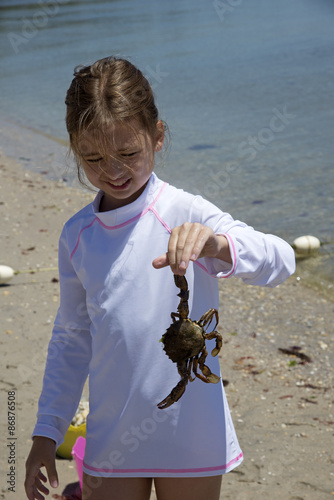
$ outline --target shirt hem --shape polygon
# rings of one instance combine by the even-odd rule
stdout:
[[[192,468],[186,469],[150,468],[122,469],[113,468],[115,469],[102,469],[90,466],[84,463],[83,466],[83,470],[86,474],[97,477],[200,477],[221,475],[229,472],[242,463],[243,459],[243,453],[241,452],[237,457],[233,459],[227,464],[210,467]]]

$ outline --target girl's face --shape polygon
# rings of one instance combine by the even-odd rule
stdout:
[[[107,133],[110,138],[103,154],[99,152],[98,146],[100,142],[95,132],[84,132],[78,144],[81,157],[81,164],[87,178],[92,185],[104,192],[99,211],[106,211],[116,209],[126,205],[136,200],[144,190],[154,168],[154,154],[162,149],[164,138],[164,130],[163,123],[159,121],[154,139],[142,128],[133,123],[129,124],[133,127],[122,125],[111,126],[107,129]]]

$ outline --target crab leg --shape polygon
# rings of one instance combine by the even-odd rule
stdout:
[[[187,363],[185,361],[178,370],[180,375],[182,378],[175,387],[174,387],[169,395],[156,406],[160,409],[164,409],[170,406],[175,402],[179,400],[184,393],[187,383],[188,385],[188,380],[189,376]]]
[[[197,370],[199,361],[198,359],[194,359],[193,366],[193,371],[196,377],[200,378],[203,382],[208,383],[210,382],[206,377],[199,373],[198,372]]]
[[[176,286],[180,289],[180,293],[178,295],[180,298],[180,302],[177,309],[179,314],[178,313],[179,318],[183,319],[187,318],[189,314],[189,310],[188,303],[189,295],[188,284],[186,279],[184,276],[174,275],[174,281]],[[178,314],[176,313],[172,313],[173,322],[174,320],[173,315]]]
[[[209,324],[210,324],[213,319],[214,315],[215,316],[216,322],[214,329],[217,327],[219,320],[218,312],[216,309],[212,308],[211,308],[204,314],[203,315],[198,322],[198,324],[204,328]]]
[[[180,380],[179,382],[174,388],[168,396],[156,406],[160,409],[164,409],[170,406],[181,398],[185,391],[186,386],[188,382],[188,374],[187,376]]]
[[[192,368],[195,374],[195,366],[196,358],[192,358],[189,360],[188,369],[188,379],[191,383],[192,382],[196,379],[195,378],[191,376],[191,372]]]
[[[202,353],[199,359],[199,366],[203,374],[206,378],[208,382],[215,383],[213,384],[218,383],[220,379],[217,375],[213,374],[208,366],[204,364],[205,361],[207,356],[207,352],[205,348]]]
[[[216,347],[211,351],[211,355],[214,357],[215,356],[219,353],[221,348],[223,344],[222,337],[222,335],[216,331],[214,331],[210,333],[205,333],[202,335],[206,338],[204,339],[210,340],[214,338],[216,339]]]

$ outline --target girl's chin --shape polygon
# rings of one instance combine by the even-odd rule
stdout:
[[[143,192],[147,185],[148,181],[142,185],[139,189],[135,190],[135,186],[131,178],[120,186],[116,186],[109,182],[105,182],[105,189],[101,189],[105,192],[102,201],[103,210],[111,210],[116,209],[131,203],[135,201]]]

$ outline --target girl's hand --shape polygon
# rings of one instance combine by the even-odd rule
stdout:
[[[169,265],[174,274],[184,275],[190,261],[195,261],[201,257],[208,257],[217,258],[226,262],[232,263],[228,242],[226,237],[222,235],[216,235],[212,229],[199,223],[191,223],[187,222],[182,225],[174,228],[171,233],[168,246],[168,252],[153,260],[152,264],[154,268],[159,269]]]
[[[44,466],[46,469],[49,482],[53,488],[58,487],[58,477],[55,464],[56,444],[53,440],[45,437],[35,436],[33,439],[33,444],[30,453],[26,462],[26,475],[25,484],[24,484],[27,497],[30,500],[45,500],[43,494],[48,495],[50,490],[43,484],[47,482],[46,476],[41,472],[40,468]]]

